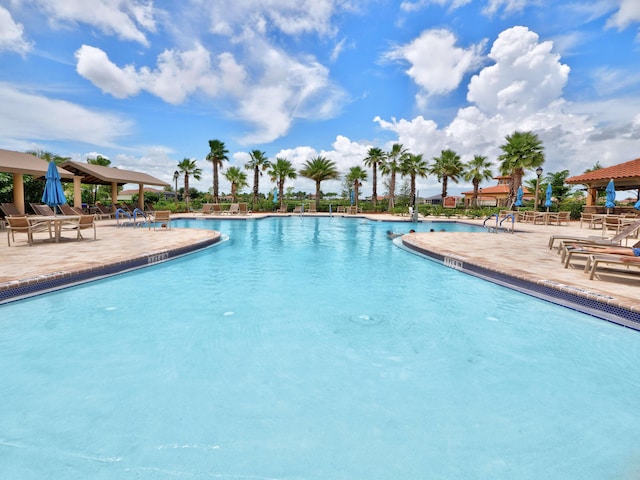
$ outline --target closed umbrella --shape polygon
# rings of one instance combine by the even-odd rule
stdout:
[[[607,209],[607,214],[609,213],[609,209],[614,208],[615,208],[615,199],[616,195],[614,183],[613,179],[611,179],[607,185],[606,190],[606,201],[605,206]]]
[[[639,210],[640,210],[640,201],[639,199],[636,203],[635,205],[634,203],[634,209]]]
[[[552,187],[550,183],[549,183],[546,190],[546,198],[545,205],[547,208],[547,212],[549,211],[549,207],[553,206],[552,205]]]
[[[278,202],[278,192],[277,188],[275,188],[273,194],[273,202],[274,204]]]
[[[353,205],[354,205],[355,199],[354,194],[354,190],[351,190],[350,193],[350,204]]]
[[[51,161],[49,163],[46,175],[46,182],[42,198],[42,202],[51,207],[56,213],[56,207],[66,203],[66,200],[57,168],[55,162]]]
[[[523,190],[521,186],[519,186],[518,189],[516,197],[516,202],[515,200],[514,206],[519,207],[523,206],[522,205],[523,195]]]

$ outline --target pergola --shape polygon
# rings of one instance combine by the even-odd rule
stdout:
[[[565,183],[570,184],[581,184],[587,186],[586,211],[595,209],[598,190],[605,190],[607,185],[611,179],[613,179],[616,191],[633,190],[640,189],[640,158],[609,167],[596,170],[580,175],[565,179]]]
[[[13,200],[18,210],[22,213],[26,213],[24,195],[24,175],[31,175],[35,177],[41,177],[45,176],[48,168],[48,162],[30,154],[0,149],[0,172],[11,173],[13,177]],[[58,167],[58,172],[62,179],[69,179],[73,178],[73,174],[63,168]]]
[[[81,184],[102,185],[111,185],[112,208],[115,209],[115,205],[117,201],[117,187],[122,185],[131,183],[139,185],[138,208],[144,209],[144,185],[163,186],[170,186],[168,183],[150,175],[144,173],[103,166],[71,161],[65,161],[59,166],[73,174],[74,190],[74,207],[81,207],[82,202],[81,197]]]

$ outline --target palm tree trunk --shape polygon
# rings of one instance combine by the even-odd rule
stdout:
[[[316,207],[316,211],[319,211],[320,192],[320,181],[316,181],[316,196],[315,201]]]
[[[395,171],[391,171],[390,186],[390,195],[389,202],[388,211],[392,211],[395,206]]]
[[[213,187],[214,203],[219,203],[219,194],[218,189],[219,191],[218,170],[218,166],[216,161],[214,158],[213,165]]]
[[[284,178],[280,178],[278,182],[278,186],[280,203],[280,209],[282,209],[284,204]]]
[[[257,200],[258,196],[259,184],[259,169],[257,165],[255,168],[254,166],[254,181],[253,196],[253,200],[252,207],[253,211],[256,211]]]
[[[186,208],[187,214],[189,211],[189,201],[190,197],[189,192],[189,178],[188,174],[185,174],[184,182],[185,190]]]
[[[374,208],[377,204],[377,170],[376,163],[373,163],[372,168],[372,179],[373,183],[372,192],[372,201]]]
[[[472,180],[474,190],[473,191],[473,207],[477,209],[478,203],[478,193],[479,183],[477,179]]]

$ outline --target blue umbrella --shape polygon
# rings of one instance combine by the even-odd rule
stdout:
[[[606,201],[605,205],[606,209],[615,208],[615,199],[616,195],[614,183],[613,179],[611,179],[607,185],[606,190]]]
[[[275,190],[274,188],[273,199],[273,203],[277,203],[278,201],[278,192],[277,187]]]
[[[354,205],[354,192],[352,189],[350,192],[350,201],[351,205]]]
[[[634,206],[633,208],[637,210],[640,210],[640,200],[638,200]]]
[[[66,203],[66,200],[57,167],[54,161],[49,162],[47,173],[45,177],[46,178],[46,182],[42,198],[42,202],[53,208],[54,212],[56,211],[56,207]]]
[[[521,186],[519,186],[518,189],[516,197],[516,202],[515,200],[514,206],[519,207],[523,206],[522,205],[523,194],[523,190]]]
[[[552,206],[552,187],[550,183],[549,183],[546,190],[546,198],[545,205],[547,208],[547,212],[548,210],[548,208]]]

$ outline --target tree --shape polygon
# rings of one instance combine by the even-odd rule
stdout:
[[[428,167],[428,172],[437,176],[438,180],[442,182],[442,190],[441,195],[443,203],[448,191],[448,180],[458,183],[461,176],[464,170],[464,165],[459,156],[456,152],[450,149],[446,149],[441,151],[440,157],[433,157],[433,163]]]
[[[189,189],[189,176],[193,176],[193,179],[200,180],[202,171],[197,165],[196,161],[188,158],[184,158],[183,160],[177,164],[178,170],[179,171],[184,174],[184,192],[186,204],[186,211],[189,212],[189,200],[190,196]]]
[[[466,164],[463,174],[464,181],[471,181],[473,186],[473,195],[472,206],[477,208],[478,192],[480,183],[484,180],[489,180],[494,177],[491,168],[491,163],[487,161],[487,157],[480,155],[475,155],[473,159]]]
[[[339,174],[334,162],[321,156],[318,156],[314,158],[306,161],[304,167],[299,172],[301,176],[314,180],[316,185],[316,199],[315,197],[316,210],[319,210],[319,204],[321,192],[320,185],[322,181],[339,178]]]
[[[507,142],[499,147],[504,152],[497,158],[501,162],[500,171],[502,175],[507,175],[511,176],[508,205],[511,205],[521,184],[526,169],[534,169],[540,166],[544,163],[544,148],[541,141],[537,135],[532,132],[521,132],[517,131],[505,137]]]
[[[565,183],[565,181],[568,177],[570,173],[569,170],[565,170],[558,172],[550,172],[546,175],[545,179],[546,183],[551,184],[552,188],[552,195],[557,198],[560,203],[567,196],[571,189],[571,187],[568,187]]]
[[[281,209],[283,207],[284,197],[284,184],[287,179],[296,179],[297,174],[290,161],[282,158],[276,158],[275,163],[271,163],[269,171],[267,172],[270,177],[271,181],[276,182],[278,190],[280,207]],[[292,187],[290,187],[291,191]]]
[[[210,152],[206,155],[206,160],[211,162],[213,166],[213,191],[214,203],[219,203],[219,170],[222,166],[222,162],[228,159],[227,155],[228,151],[225,146],[224,142],[217,140],[209,140]]]
[[[363,184],[360,182],[367,179],[367,172],[359,166],[354,166],[356,167],[351,167],[346,177],[347,180],[350,184],[353,189],[354,195],[355,205],[357,209],[358,204],[359,192],[359,187]]]
[[[372,168],[372,202],[374,206],[377,204],[377,168],[383,163],[385,159],[385,155],[384,151],[380,148],[376,147],[371,147],[368,151],[367,156],[364,161],[365,166]]]
[[[396,174],[399,171],[401,162],[408,153],[407,149],[404,148],[402,144],[397,143],[392,145],[391,151],[387,153],[383,162],[380,166],[381,170],[384,175],[389,175],[390,179],[389,184],[389,201],[388,210],[392,211],[395,205]]]
[[[428,167],[426,162],[423,158],[423,154],[407,154],[401,165],[401,171],[403,175],[409,175],[410,179],[410,205],[415,208],[416,184],[416,177],[420,177],[423,178],[427,176]]]
[[[253,150],[250,154],[251,160],[245,164],[245,169],[253,169],[254,175],[252,208],[255,212],[258,201],[259,183],[259,176],[262,175],[262,171],[266,170],[270,167],[270,163],[266,155],[266,153],[259,150]]]
[[[107,158],[97,154],[96,158],[88,158],[87,163],[92,165],[105,166],[107,167],[111,165],[111,161]],[[93,189],[93,204],[97,203],[98,199],[98,191],[100,185],[96,184]],[[111,195],[109,192],[109,196]]]
[[[232,202],[236,203],[236,196],[239,190],[240,190],[248,185],[247,176],[240,168],[235,166],[230,166],[224,174],[225,178],[230,182],[231,188]]]

